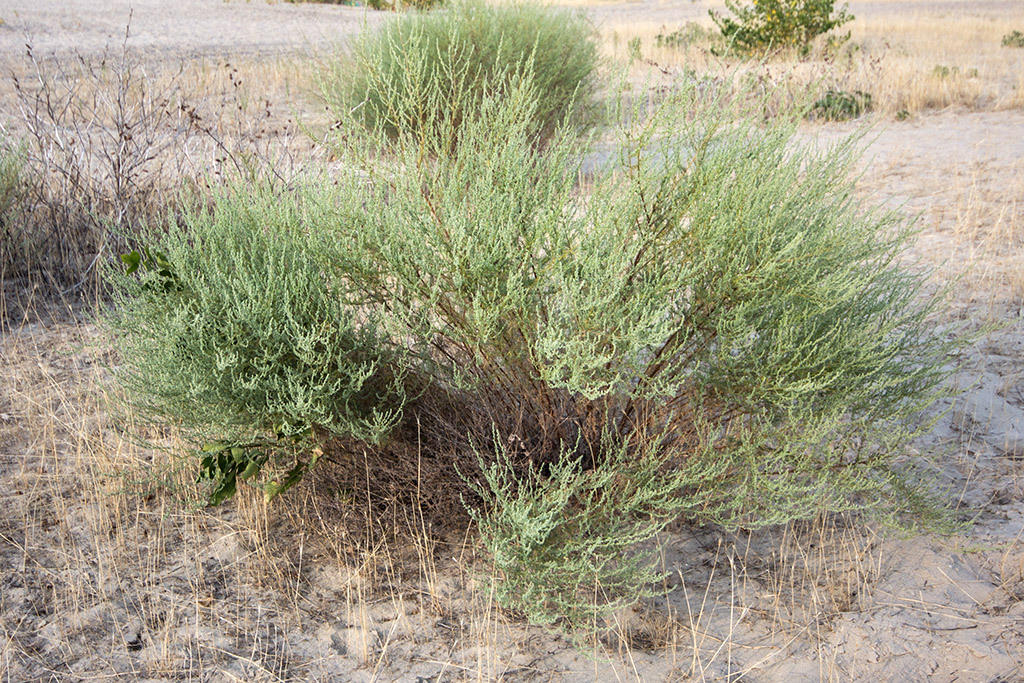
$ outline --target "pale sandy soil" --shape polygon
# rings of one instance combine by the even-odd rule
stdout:
[[[112,0],[101,2],[94,0],[9,0],[0,7],[0,53],[22,52],[28,39],[39,52],[76,50],[86,54],[95,54],[107,46],[120,46],[130,19],[130,45],[141,50],[159,52],[161,56],[204,56],[273,54],[329,45],[349,37],[364,24],[378,21],[381,14],[358,8],[334,5],[251,2],[227,2],[223,0]]]
[[[345,39],[364,24],[381,21],[381,14],[354,7],[258,0],[6,0],[0,8],[0,55],[22,51],[28,38],[39,52],[74,50],[93,55],[109,45],[120,45],[130,18],[132,36],[130,44],[140,49],[176,56],[217,56],[227,54],[270,54],[328,46]],[[709,8],[722,9],[722,0],[641,0],[625,3],[596,2],[585,7],[597,27],[626,19],[649,22],[664,22],[667,26],[707,18]],[[954,19],[966,13],[988,15],[1021,10],[1019,0],[857,0],[849,3],[850,13],[865,18],[919,14]]]
[[[152,456],[129,442],[104,409],[103,387],[110,381],[93,326],[57,310],[34,321],[8,320],[0,349],[0,681],[188,680],[203,681],[740,681],[1024,681],[1024,113],[953,111],[916,116],[908,122],[880,121],[869,132],[862,189],[869,198],[917,216],[923,233],[913,256],[939,266],[943,279],[967,272],[956,286],[957,315],[980,323],[999,322],[969,350],[957,380],[965,391],[918,449],[938,456],[936,465],[970,530],[959,536],[901,538],[837,520],[729,536],[714,529],[677,528],[665,537],[666,581],[658,596],[628,614],[595,657],[580,654],[562,640],[497,613],[487,595],[471,541],[379,548],[372,563],[351,554],[336,511],[325,505],[315,477],[287,500],[266,508],[252,495],[213,511],[191,511],[164,494],[114,495]],[[133,7],[131,44],[156,57],[280,54],[326,46],[359,28],[367,16],[361,9],[211,0],[62,1],[8,0],[0,6],[0,56],[18,54],[29,33],[37,50],[97,51],[122,39],[129,6]],[[709,4],[685,2],[595,6],[595,21],[633,14],[675,22],[705,14]],[[970,4],[996,12],[1017,2],[851,2],[854,13],[961,12]],[[856,124],[805,127],[805,139],[822,145],[856,129]]]

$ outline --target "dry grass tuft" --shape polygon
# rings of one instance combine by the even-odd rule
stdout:
[[[161,221],[173,210],[183,191],[202,192],[207,185],[233,178],[249,179],[256,174],[270,174],[284,183],[317,152],[300,130],[292,97],[309,89],[302,69],[290,60],[209,65],[205,63],[151,64],[124,45],[95,58],[38,56],[29,48],[26,58],[9,64],[10,76],[0,89],[0,142],[24,151],[22,202],[3,222],[4,243],[0,244],[0,279],[20,279],[33,272],[50,280],[42,286],[65,295],[97,286],[99,265],[122,251],[139,225]]]
[[[700,27],[684,45],[670,46],[658,37],[667,36],[683,27],[633,19],[612,19],[600,27],[604,55],[617,62],[632,63],[636,79],[653,66],[664,71],[709,74],[722,78],[748,74],[789,90],[796,99],[813,88],[815,93],[830,90],[870,93],[874,110],[887,118],[902,118],[936,109],[959,107],[971,110],[1003,110],[1024,108],[1024,52],[1003,47],[1000,38],[1014,27],[1024,25],[1024,11],[995,14],[984,11],[940,15],[912,9],[895,17],[869,15],[849,23],[850,41],[834,49],[821,43],[807,60],[792,53],[778,52],[762,63],[740,63],[728,56],[714,53],[722,48],[713,40],[716,29],[706,14],[690,24]]]

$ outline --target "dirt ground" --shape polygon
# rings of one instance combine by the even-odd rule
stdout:
[[[970,530],[953,537],[899,537],[841,519],[820,520],[751,534],[679,527],[664,537],[665,584],[657,596],[625,615],[594,655],[581,654],[565,641],[498,612],[480,577],[472,543],[423,538],[414,548],[378,546],[372,562],[360,560],[311,480],[286,501],[267,506],[251,495],[214,511],[197,510],[130,480],[156,456],[134,445],[104,408],[109,377],[94,325],[57,307],[34,320],[8,319],[0,343],[0,598],[0,682],[23,681],[453,681],[1024,681],[1024,142],[1024,111],[967,111],[956,109],[873,123],[866,137],[862,190],[866,197],[916,217],[922,233],[909,260],[919,259],[955,281],[956,315],[982,326],[995,323],[967,352],[957,382],[965,393],[943,413],[919,451],[930,454]],[[38,54],[76,50],[88,55],[121,42],[130,16],[130,45],[153,59],[302,54],[332,45],[380,18],[361,9],[326,5],[208,0],[6,0],[0,7],[0,60],[23,53],[27,37]],[[1019,0],[868,0],[850,3],[855,15],[940,14],[1017,9]],[[587,7],[596,24],[630,15],[673,24],[706,15],[710,2],[643,2]],[[800,134],[811,144],[826,144],[859,129],[860,123],[807,125]]]
[[[373,25],[381,20],[381,14],[354,7],[308,3],[293,4],[276,0],[98,0],[6,0],[0,10],[0,55],[22,52],[27,39],[41,52],[74,50],[93,55],[107,46],[120,45],[130,21],[132,46],[142,50],[158,52],[168,57],[273,54],[326,47],[346,39],[365,24]],[[598,2],[581,6],[597,27],[625,18],[650,22],[664,22],[667,26],[706,18],[709,8],[722,9],[722,0],[640,0],[624,3]],[[960,14],[1009,12],[1020,8],[1018,0],[863,0],[849,3],[851,13],[862,18],[904,16],[908,13],[955,18]]]

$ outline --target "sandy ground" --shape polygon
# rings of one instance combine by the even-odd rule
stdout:
[[[105,2],[76,0],[11,0],[0,6],[0,53],[21,52],[29,41],[39,53],[76,50],[84,54],[94,54],[109,46],[119,46],[124,39],[126,27],[130,26],[129,46],[171,57],[274,54],[325,46],[344,40],[365,24],[379,21],[381,14],[358,8],[334,5],[251,2],[228,2],[224,0],[110,0]]]
[[[227,54],[272,54],[325,47],[344,40],[365,23],[373,24],[381,20],[381,14],[354,7],[258,0],[6,0],[0,8],[0,54],[23,52],[27,40],[40,52],[76,50],[84,54],[95,54],[107,46],[120,46],[130,20],[132,47],[148,51],[156,51],[168,56],[219,56]],[[722,9],[721,0],[640,0],[627,3],[597,3],[585,9],[597,27],[623,19],[670,24],[706,19],[709,8]],[[859,17],[905,16],[908,12],[951,18],[968,12],[989,14],[1019,10],[1019,0],[868,0],[849,2],[850,12]]]
[[[961,536],[899,538],[834,519],[751,534],[725,535],[715,530],[674,529],[665,539],[666,582],[659,596],[626,615],[597,658],[581,655],[562,640],[497,613],[475,573],[472,545],[423,542],[418,548],[379,548],[376,563],[361,564],[319,503],[316,480],[268,510],[252,496],[211,512],[193,512],[161,494],[114,496],[127,481],[110,473],[144,466],[150,456],[128,443],[103,409],[104,372],[93,326],[64,317],[5,327],[0,352],[0,464],[0,681],[188,680],[205,681],[685,681],[1024,681],[1024,280],[1019,242],[1024,222],[1024,112],[945,112],[876,125],[869,134],[862,188],[869,197],[917,217],[923,232],[915,254],[950,275],[967,272],[956,288],[957,312],[966,319],[1001,324],[968,351],[958,381],[965,391],[918,449],[941,455],[936,464],[972,529]],[[119,43],[131,13],[131,45],[156,58],[303,52],[333,43],[378,17],[353,8],[212,0],[78,0],[6,0],[0,7],[0,56],[18,54],[29,34],[37,52],[75,49],[88,54]],[[704,15],[709,4],[688,2],[598,5],[590,11],[596,23],[624,15],[675,22]],[[971,4],[995,11],[1017,2],[851,2],[855,14],[916,11],[955,14]],[[801,134],[823,145],[856,129],[847,124],[809,127]]]

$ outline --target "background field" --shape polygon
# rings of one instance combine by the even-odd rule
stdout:
[[[941,475],[970,530],[959,536],[899,538],[840,517],[748,534],[677,526],[664,537],[665,584],[638,609],[619,614],[591,657],[497,609],[487,589],[486,567],[471,537],[437,538],[418,518],[380,520],[380,528],[401,529],[401,536],[352,530],[342,501],[330,497],[330,471],[323,467],[290,495],[267,505],[251,490],[217,510],[198,509],[192,470],[175,470],[173,441],[165,452],[140,448],[107,410],[112,360],[91,320],[91,288],[71,287],[54,299],[48,282],[31,277],[2,281],[0,318],[0,680],[403,681],[608,681],[1024,680],[1024,50],[1000,47],[1001,35],[1024,28],[1024,8],[1014,0],[869,0],[851,3],[851,53],[800,61],[783,55],[757,66],[717,58],[698,42],[681,49],[658,48],[656,38],[692,20],[710,28],[710,2],[575,3],[592,18],[609,61],[628,63],[634,87],[658,87],[690,70],[719,79],[750,73],[770,88],[834,87],[872,92],[875,113],[852,123],[805,123],[800,134],[809,144],[828,144],[868,123],[861,192],[917,218],[922,235],[907,259],[937,266],[940,279],[957,279],[954,315],[991,329],[967,352],[958,382],[965,392],[916,448],[937,455]],[[130,18],[129,48],[152,83],[178,86],[203,115],[208,131],[182,141],[175,168],[215,168],[225,162],[216,142],[277,159],[282,168],[321,152],[305,134],[329,123],[310,94],[309,65],[381,15],[350,7],[210,0],[110,2],[9,0],[0,9],[0,124],[16,134],[24,130],[11,74],[30,84],[33,75],[119,51]],[[154,486],[155,471],[170,487]],[[26,40],[37,63],[24,57]]]

